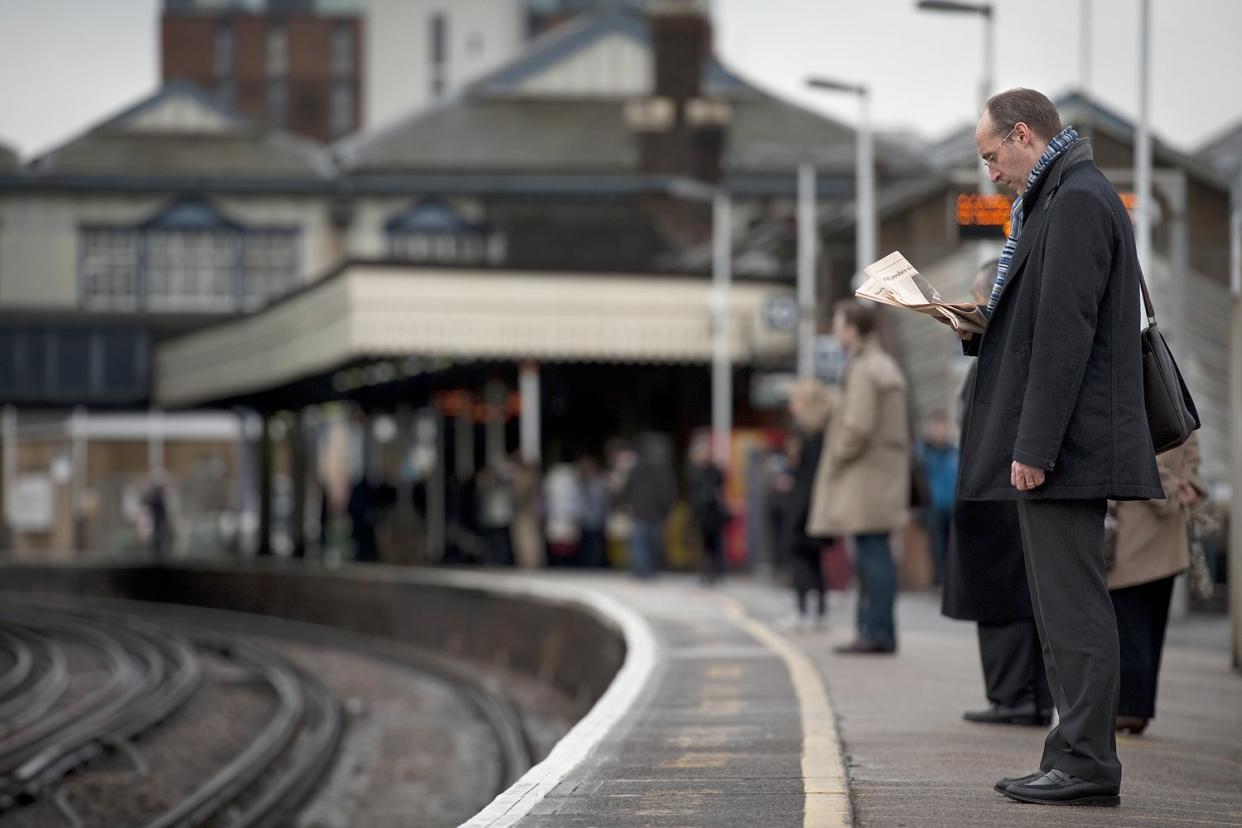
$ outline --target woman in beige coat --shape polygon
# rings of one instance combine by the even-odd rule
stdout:
[[[1189,567],[1188,516],[1204,497],[1204,487],[1198,477],[1199,451],[1197,439],[1193,434],[1187,443],[1157,457],[1166,500],[1128,501],[1114,505],[1117,522],[1115,548],[1107,580],[1117,619],[1121,660],[1121,676],[1117,729],[1139,734],[1155,714],[1155,701],[1161,657],[1174,578]]]
[[[892,653],[897,649],[893,609],[896,593],[896,572],[889,544],[889,532],[904,525],[910,489],[909,435],[905,380],[894,360],[884,350],[874,334],[876,311],[850,299],[836,304],[833,332],[850,355],[838,410],[833,416],[819,462],[806,533],[812,537],[852,536],[859,584],[856,641],[837,651],[855,653]]]

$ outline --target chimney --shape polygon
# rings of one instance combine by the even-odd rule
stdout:
[[[727,102],[703,98],[701,83],[704,63],[712,56],[712,28],[702,0],[657,0],[649,17],[654,68],[653,97],[631,101],[626,109],[627,121],[639,135],[641,166],[644,173],[686,176],[713,183],[719,179],[725,127],[729,115]]]

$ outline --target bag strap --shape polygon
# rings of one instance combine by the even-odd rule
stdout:
[[[1154,308],[1142,270],[1139,268],[1140,285],[1146,313],[1148,324],[1153,326],[1156,322]]]

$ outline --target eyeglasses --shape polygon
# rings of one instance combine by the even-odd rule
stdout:
[[[986,168],[990,169],[995,162],[999,151],[1004,144],[1008,142],[1016,129],[1016,124],[997,145],[991,152],[981,155],[981,161]]]

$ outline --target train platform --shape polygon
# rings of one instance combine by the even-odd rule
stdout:
[[[1125,774],[1120,809],[1064,809],[1014,803],[991,790],[995,779],[1035,769],[1045,732],[1042,728],[978,725],[963,721],[961,712],[985,706],[974,625],[943,619],[934,593],[903,593],[898,600],[899,652],[893,656],[845,656],[831,650],[853,637],[853,596],[834,594],[827,629],[802,635],[784,631],[780,621],[791,613],[791,597],[783,588],[756,580],[737,578],[711,589],[681,575],[640,582],[618,575],[546,573],[527,577],[543,589],[593,595],[621,617],[632,652],[609,692],[551,755],[468,824],[472,826],[769,826],[1242,825],[1242,675],[1229,666],[1228,626],[1224,617],[1192,617],[1169,628],[1156,717],[1144,735],[1117,739]]]

